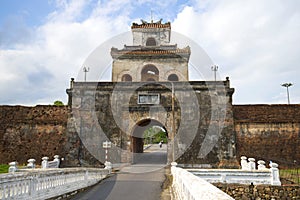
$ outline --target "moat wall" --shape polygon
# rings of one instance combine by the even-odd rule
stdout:
[[[300,199],[300,186],[298,185],[275,186],[267,185],[249,185],[233,184],[229,184],[215,183],[214,185],[235,199],[264,199],[269,200],[276,199]]]
[[[75,132],[67,133],[68,117],[70,114],[67,106],[37,106],[33,107],[17,106],[0,106],[0,163],[6,163],[17,160],[20,163],[26,163],[29,158],[35,158],[39,164],[42,157],[48,155],[51,159],[56,153],[66,158],[65,164],[70,166],[79,166],[85,163],[99,164],[89,154],[81,144],[79,138]],[[279,166],[290,166],[294,164],[294,159],[299,166],[300,156],[300,105],[233,105],[234,130],[236,135],[236,149],[237,161],[241,155],[269,161],[279,162]]]
[[[21,164],[26,163],[28,159],[32,158],[36,159],[38,165],[40,164],[42,156],[48,156],[51,160],[55,154],[63,156],[64,148],[67,140],[66,136],[68,109],[66,106],[37,106],[33,107],[17,106],[0,106],[0,163],[8,163],[12,161],[17,161]]]
[[[295,164],[299,166],[300,162],[300,105],[234,105],[233,107],[235,134],[236,132],[236,140],[237,158],[243,155],[267,161],[271,160],[278,163],[281,166],[292,166]]]

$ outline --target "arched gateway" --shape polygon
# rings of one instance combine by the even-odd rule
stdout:
[[[131,136],[131,145],[130,147],[132,152],[135,153],[143,153],[145,143],[149,143],[152,144],[153,140],[153,138],[157,137],[157,134],[160,134],[159,129],[163,130],[166,135],[167,139],[168,137],[168,133],[166,129],[163,124],[156,120],[150,119],[144,119],[137,123],[133,128]],[[148,130],[153,130],[151,134],[151,132],[146,135]],[[155,130],[152,128],[157,128],[157,130]],[[148,142],[147,140],[148,138]]]
[[[188,81],[188,64],[191,52],[189,46],[181,49],[174,45],[170,44],[170,37],[171,27],[170,23],[146,23],[140,24],[132,23],[133,46],[124,45],[123,49],[111,48],[111,55],[113,59],[112,70],[112,82],[76,82],[72,80],[70,89],[66,90],[69,96],[69,104],[72,109],[68,130],[70,134],[77,133],[86,149],[86,153],[82,153],[84,149],[78,153],[81,160],[89,163],[92,156],[104,163],[104,150],[100,144],[107,140],[112,142],[109,158],[111,162],[133,162],[133,154],[143,153],[143,144],[147,141],[144,133],[151,127],[159,127],[166,133],[168,140],[168,163],[175,161],[185,164],[201,164],[218,165],[224,161],[235,158],[235,136],[233,128],[232,97],[233,91],[228,78],[224,81]],[[149,45],[149,38],[155,41],[155,45]],[[130,79],[125,77],[130,74]],[[71,155],[77,152],[70,152]],[[76,157],[75,154],[69,157]]]

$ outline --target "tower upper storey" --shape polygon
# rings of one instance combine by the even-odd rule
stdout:
[[[171,33],[171,26],[170,22],[164,23],[163,25],[162,20],[162,19],[157,22],[152,23],[154,22],[149,23],[141,19],[142,23],[142,24],[133,23],[131,27],[133,36],[133,45],[136,46],[147,46],[151,47],[152,46],[169,45],[170,41]]]
[[[142,24],[133,23],[131,28],[133,39],[133,45],[127,45],[125,44],[123,49],[111,48],[111,55],[113,59],[112,68],[112,81],[116,82],[123,81],[130,81],[134,82],[143,81],[188,81],[188,63],[191,52],[189,46],[178,48],[176,44],[170,44],[171,34],[171,26],[170,22],[164,23],[160,20],[157,22],[148,22],[141,20]]]

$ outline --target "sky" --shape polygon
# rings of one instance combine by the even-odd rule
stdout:
[[[85,60],[95,48],[116,35],[129,31],[132,22],[140,23],[140,19],[150,21],[152,17],[155,21],[162,18],[164,22],[171,22],[172,30],[186,36],[201,46],[218,67],[218,77],[223,80],[228,76],[231,81],[231,87],[235,88],[233,99],[233,104],[287,104],[287,94],[286,89],[280,85],[287,82],[294,83],[289,89],[291,103],[296,104],[300,103],[300,40],[300,0],[225,0],[190,0],[185,1],[173,0],[156,1],[148,0],[48,0],[0,0],[0,105],[24,105],[51,104],[58,99],[67,104],[67,96],[66,92],[71,77],[77,77]]]

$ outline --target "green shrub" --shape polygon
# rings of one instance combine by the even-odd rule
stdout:
[[[0,173],[8,173],[8,171],[9,165],[5,164],[0,164]]]

